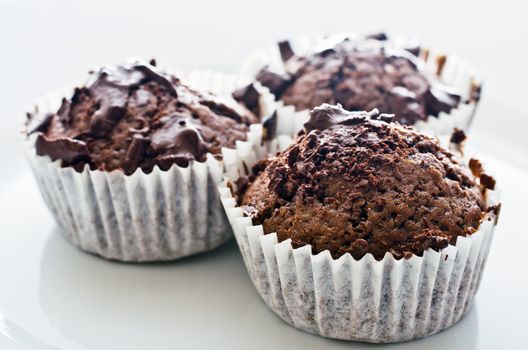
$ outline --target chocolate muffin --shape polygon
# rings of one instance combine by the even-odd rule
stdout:
[[[338,106],[324,104],[311,112],[311,117],[297,141],[281,154],[256,164],[254,168],[255,176],[238,179],[239,203],[254,224],[263,224],[264,233],[276,232],[279,242],[290,238],[294,248],[310,244],[313,254],[328,250],[335,259],[349,253],[357,260],[370,253],[379,261],[389,252],[397,259],[423,255],[424,251],[430,248],[438,251],[457,242],[457,237],[471,235],[477,230],[485,214],[494,208],[487,208],[485,202],[485,188],[494,188],[494,182],[487,181],[488,176],[475,166],[474,173],[451,152],[441,147],[437,140],[394,122],[397,117],[376,112],[349,112]],[[462,141],[464,137],[459,134],[455,141]]]
[[[221,158],[221,147],[234,148],[236,140],[244,140],[250,124],[258,122],[258,117],[230,98],[223,98],[204,91],[197,91],[185,85],[176,77],[157,70],[154,62],[132,61],[120,66],[107,66],[91,72],[86,85],[76,89],[71,97],[63,99],[60,108],[54,113],[43,114],[38,111],[28,113],[28,134],[38,133],[35,145],[37,154],[41,156],[48,156],[54,160],[60,159],[63,166],[70,166],[80,171],[87,165],[93,170],[97,169],[107,171],[122,169],[127,175],[140,168],[149,174],[155,165],[166,171],[174,164],[185,167],[191,161],[205,162],[207,152]]]
[[[441,112],[450,113],[458,107],[469,103],[476,104],[480,95],[480,86],[472,78],[471,91],[460,91],[456,86],[448,86],[440,81],[440,77],[448,56],[435,56],[436,72],[425,69],[426,63],[423,58],[430,52],[415,45],[406,46],[396,46],[384,33],[353,39],[348,38],[335,44],[333,40],[326,44],[311,48],[312,53],[297,56],[288,40],[278,44],[284,70],[278,69],[278,64],[263,67],[256,75],[256,80],[269,89],[283,104],[294,106],[297,111],[309,110],[323,103],[340,104],[347,110],[370,110],[377,108],[383,113],[395,114],[395,120],[404,125],[414,125],[428,120],[429,116],[438,118]],[[461,116],[458,127],[465,128],[468,121]],[[468,119],[472,116],[474,110],[470,107]]]
[[[258,131],[252,131],[249,126],[259,121],[256,116],[229,96],[224,97],[205,91],[194,90],[174,76],[157,69],[154,61],[148,63],[136,59],[119,66],[108,66],[92,71],[87,82],[63,98],[59,108],[50,107],[58,103],[50,94],[28,114],[26,125],[28,157],[44,199],[66,237],[75,245],[86,251],[114,260],[137,262],[171,260],[214,249],[233,236],[221,205],[216,187],[221,182],[225,169],[237,174],[243,170],[222,155],[243,153],[252,159],[256,158],[252,141],[238,142],[248,138],[259,139]],[[209,75],[198,72],[203,86],[215,87],[220,91],[228,91],[234,78],[216,73]],[[238,147],[245,147],[240,153]]]

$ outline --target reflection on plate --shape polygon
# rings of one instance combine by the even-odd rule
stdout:
[[[56,228],[50,235],[46,243],[42,260],[39,294],[44,311],[51,321],[65,337],[89,348],[99,348],[103,343],[105,348],[145,349],[157,344],[171,343],[176,347],[197,345],[204,336],[221,339],[224,332],[232,333],[233,338],[237,336],[237,328],[243,331],[242,322],[254,329],[250,323],[261,323],[252,319],[252,302],[262,303],[251,285],[241,259],[232,241],[214,252],[167,264],[151,264],[143,265],[109,262],[94,256],[83,253],[65,241]],[[474,349],[478,330],[477,312],[475,307],[463,321],[467,326],[453,328],[434,337],[459,339],[463,349]],[[425,339],[411,344],[426,346],[431,340]],[[300,333],[278,319],[281,327],[288,328],[295,333]],[[267,311],[259,305],[256,316]],[[328,342],[346,344],[345,342],[327,340]],[[275,318],[274,314],[269,314],[267,318]],[[435,338],[435,342],[446,343]],[[305,335],[309,338],[319,338]]]

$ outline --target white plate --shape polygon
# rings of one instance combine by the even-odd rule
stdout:
[[[214,348],[219,349],[249,348],[254,349],[301,348],[306,350],[319,348],[332,349],[337,348],[360,349],[373,347],[365,344],[328,340],[298,331],[284,323],[265,306],[252,286],[234,242],[230,242],[214,252],[167,264],[132,265],[110,262],[81,252],[64,240],[41,199],[31,174],[27,166],[0,189],[0,212],[2,216],[0,236],[0,349],[196,349]],[[488,167],[493,168],[503,192],[503,208],[482,284],[475,304],[468,316],[452,328],[426,339],[388,346],[395,349],[522,349],[524,340],[525,320],[523,311],[527,310],[525,253],[528,242],[528,233],[523,222],[523,213],[526,209],[528,172],[490,155],[486,158]]]
[[[129,56],[157,57],[161,67],[189,69],[203,68],[236,71],[240,60],[253,50],[294,35],[349,30],[375,31],[383,28],[407,37],[418,36],[431,45],[444,47],[472,64],[485,78],[484,93],[472,139],[481,141],[477,148],[488,157],[503,190],[503,210],[479,293],[469,315],[452,328],[426,339],[386,347],[392,349],[461,350],[505,350],[526,349],[528,302],[527,261],[528,231],[525,221],[528,216],[528,161],[526,85],[528,49],[527,1],[444,0],[433,5],[426,1],[364,1],[360,3],[337,1],[229,0],[176,1],[150,0],[147,7],[139,1],[0,0],[0,197],[0,350],[38,349],[156,350],[161,349],[336,349],[387,348],[327,340],[298,331],[285,324],[264,305],[251,284],[235,244],[231,242],[215,252],[174,263],[154,265],[126,265],[108,262],[78,251],[60,236],[15,145],[20,121],[16,118],[34,98],[82,78],[87,69],[95,65],[120,61]]]

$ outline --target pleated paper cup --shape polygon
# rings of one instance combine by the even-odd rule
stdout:
[[[434,334],[458,322],[469,310],[480,283],[496,224],[494,214],[487,214],[474,234],[464,237],[458,237],[456,245],[450,245],[439,252],[429,249],[420,256],[414,255],[410,258],[397,260],[388,252],[379,262],[369,253],[357,261],[348,253],[334,260],[328,250],[314,255],[309,245],[293,249],[290,239],[278,243],[276,233],[264,234],[262,225],[252,225],[252,219],[244,216],[229,188],[223,183],[219,187],[223,205],[232,228],[251,280],[268,307],[287,323],[298,329],[325,337],[347,340],[377,343],[401,342]],[[499,203],[499,192],[487,190],[486,199],[488,207]]]
[[[472,93],[481,89],[481,80],[470,65],[459,59],[456,55],[448,54],[436,48],[421,45],[419,57],[425,60],[424,73],[439,80],[444,84],[455,89],[462,97],[462,101],[468,100],[468,103],[461,102],[457,108],[452,109],[449,113],[440,112],[438,116],[429,115],[425,121],[418,121],[414,126],[420,130],[434,136],[444,136],[452,133],[455,127],[462,130],[468,131],[480,100],[471,98]],[[296,110],[294,106],[286,105],[267,90],[266,94],[272,94],[272,99],[276,101],[276,105],[268,104],[267,108],[276,110],[276,134],[294,136],[303,128],[303,124],[309,119],[309,110]],[[261,68],[268,65],[272,70],[280,72],[285,70],[278,47],[275,45],[252,52],[244,61],[241,67],[240,74],[248,78],[254,78]],[[337,44],[345,38],[359,39],[364,37],[358,33],[352,32],[327,35],[303,36],[289,40],[296,53],[300,55],[305,55],[316,52],[333,44]],[[394,47],[402,49],[417,44],[417,41],[400,38],[393,38],[389,35],[389,43]]]
[[[138,168],[132,175],[125,175],[122,170],[107,171],[91,170],[87,165],[80,173],[71,167],[62,167],[60,160],[52,161],[50,157],[37,155],[34,145],[35,136],[28,137],[25,142],[27,156],[44,200],[67,239],[82,250],[115,260],[137,262],[172,260],[214,249],[232,237],[232,233],[218,195],[217,187],[225,175],[234,180],[246,172],[264,151],[261,149],[262,125],[251,125],[245,141],[237,141],[235,149],[222,148],[223,161],[216,160],[212,154],[208,154],[205,162],[191,161],[188,167],[180,167],[174,164],[167,172],[156,166],[149,175]],[[196,72],[183,76],[182,80],[192,86],[194,77],[200,77],[199,86],[213,92],[230,91],[241,82],[234,77],[218,73]],[[66,93],[53,93],[38,101],[36,106],[41,113],[57,111],[63,96],[70,96]]]

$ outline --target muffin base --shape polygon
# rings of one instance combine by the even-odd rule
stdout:
[[[442,82],[464,93],[463,98],[468,98],[473,84],[481,85],[473,69],[467,64],[454,55],[447,55],[435,48],[422,47],[421,56],[425,62],[424,71],[429,75],[435,75],[440,68],[441,72],[439,77]],[[440,112],[438,116],[428,116],[426,121],[418,121],[414,126],[422,131],[435,136],[441,136],[450,135],[455,127],[467,131],[470,126],[478,105],[479,101],[471,101],[467,103],[462,103],[448,113]],[[276,103],[274,107],[277,112],[276,134],[294,136],[302,129],[304,124],[309,118],[309,110],[303,110],[297,111],[294,106],[284,104],[266,89],[266,94],[271,94],[272,98]],[[284,71],[284,66],[278,49],[276,45],[252,52],[242,64],[241,75],[253,78],[263,66],[268,66],[277,71]],[[300,54],[308,54],[319,47],[327,47],[327,43],[337,43],[346,37],[353,38],[359,38],[360,34],[356,32],[348,32],[344,33],[338,33],[328,36],[321,35],[296,37],[290,40],[296,52]],[[407,44],[414,43],[402,38],[396,38],[388,40],[396,47],[403,47]],[[274,108],[269,103],[267,110]],[[422,53],[427,52],[427,57]]]
[[[475,233],[470,236],[458,238],[456,245],[450,245],[439,252],[429,249],[421,256],[414,255],[409,259],[396,260],[389,252],[378,262],[370,253],[357,261],[348,253],[334,260],[328,251],[313,255],[309,245],[293,249],[290,240],[278,242],[276,233],[264,234],[262,227],[253,225],[250,218],[244,217],[229,189],[224,184],[219,187],[223,204],[248,271],[253,283],[268,307],[293,327],[328,338],[376,343],[402,342],[431,335],[449,327],[459,321],[469,310],[474,296],[479,286],[489,251],[495,226],[493,215],[487,215]],[[497,191],[487,191],[487,205],[498,204],[499,195]]]
[[[138,169],[128,177],[121,169],[112,171],[90,170],[87,165],[80,173],[69,167],[62,167],[60,160],[53,161],[47,156],[36,156],[33,136],[26,139],[27,156],[45,202],[68,240],[81,249],[113,260],[137,262],[172,260],[214,249],[232,237],[232,233],[218,195],[217,186],[224,176],[235,179],[244,174],[263,152],[261,144],[262,134],[262,125],[255,124],[250,127],[246,141],[237,141],[235,149],[222,148],[223,161],[216,160],[212,154],[208,154],[206,162],[191,161],[188,167],[172,166],[167,172],[155,167],[149,175]],[[185,75],[182,80],[192,83],[192,75],[200,77],[202,86],[209,82],[211,91],[228,91],[241,83],[237,78],[219,73],[198,72]],[[65,92],[51,94],[36,102],[39,111],[56,111]]]

